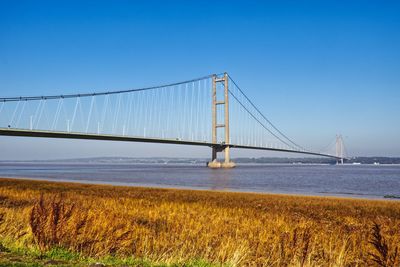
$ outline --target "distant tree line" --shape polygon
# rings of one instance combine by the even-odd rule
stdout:
[[[238,158],[234,159],[235,162],[240,163],[259,163],[282,164],[288,164],[286,163],[293,164],[335,164],[337,160],[330,158],[314,158],[310,157],[300,158],[292,158],[270,157],[262,157],[258,158]],[[344,161],[351,164],[355,163],[366,164],[400,164],[400,157],[353,157]]]

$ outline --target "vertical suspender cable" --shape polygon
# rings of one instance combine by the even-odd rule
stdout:
[[[19,124],[20,121],[23,113],[25,109],[26,103],[27,101],[25,100],[22,107],[21,111],[19,115],[16,123],[16,127],[18,128]]]
[[[8,126],[11,127],[12,127],[12,122],[13,124],[14,117],[19,107],[20,103],[20,101],[18,101],[13,113],[13,114],[10,121]]]
[[[38,117],[36,129],[40,128],[39,127],[39,126],[41,119],[46,103],[47,100],[45,99],[44,98],[43,103],[40,110],[39,117]]]
[[[71,122],[70,131],[73,131],[73,127],[77,111],[79,100],[80,99],[78,96],[76,101],[74,110]]]
[[[38,117],[41,106],[42,104],[43,100],[42,98],[39,102],[39,103],[35,110],[34,114],[33,129],[35,129],[35,127]]]
[[[91,119],[92,111],[94,103],[94,96],[93,96],[91,101],[90,108],[87,121],[86,128],[85,132],[88,133],[90,120]]]

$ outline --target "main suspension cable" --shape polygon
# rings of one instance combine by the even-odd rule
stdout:
[[[301,150],[302,150],[306,151],[307,150],[293,141],[283,133],[266,117],[254,104],[243,91],[238,85],[231,77],[232,76],[228,76],[229,78],[237,88],[243,95],[245,98],[252,106],[268,123],[281,135],[289,142]],[[278,138],[278,139],[282,141],[282,140]],[[276,137],[275,134],[274,136]]]

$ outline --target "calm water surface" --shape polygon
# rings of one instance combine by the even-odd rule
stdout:
[[[234,169],[208,169],[204,165],[164,164],[105,164],[93,163],[89,164],[69,163],[0,163],[0,177],[20,177],[36,179],[44,179],[54,181],[70,181],[90,183],[96,183],[137,186],[166,187],[218,190],[277,193],[282,193],[312,195],[327,195],[372,198],[382,198],[386,195],[393,195],[400,196],[400,165],[317,165],[250,165],[242,164]]]

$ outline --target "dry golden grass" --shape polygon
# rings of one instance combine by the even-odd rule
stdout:
[[[241,193],[212,192],[202,191],[121,187],[7,179],[0,179],[0,240],[24,247],[34,246],[43,250],[58,247],[93,256],[115,255],[120,256],[133,256],[161,262],[183,262],[195,259],[203,259],[210,262],[244,266],[400,266],[400,203],[396,201],[381,201]]]

